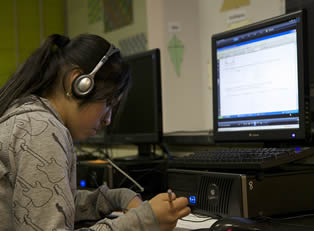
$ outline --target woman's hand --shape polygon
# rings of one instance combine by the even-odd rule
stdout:
[[[133,198],[129,203],[127,207],[124,212],[126,212],[133,208],[135,208],[139,207],[142,202],[142,200],[137,196]]]
[[[156,196],[149,201],[153,210],[153,211],[159,222],[161,231],[169,231],[174,229],[176,225],[178,219],[183,217],[187,215],[191,212],[191,208],[187,207],[188,203],[188,199],[184,197],[175,198],[177,196],[173,193],[171,193],[171,197],[172,201],[169,200],[169,195],[166,193],[161,193]]]

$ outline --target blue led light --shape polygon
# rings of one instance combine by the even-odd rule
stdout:
[[[295,138],[296,136],[295,132],[294,134],[293,132],[291,135],[292,138]]]
[[[189,196],[189,203],[194,204],[196,204],[196,196]]]
[[[83,187],[87,186],[86,185],[86,181],[85,180],[81,180],[80,182],[80,186]]]

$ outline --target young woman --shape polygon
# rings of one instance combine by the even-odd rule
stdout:
[[[127,90],[130,84],[130,78],[127,65],[122,61],[119,50],[102,38],[95,35],[83,34],[71,40],[64,36],[56,35],[49,36],[44,44],[29,57],[24,64],[6,83],[0,90],[0,230],[73,230],[75,222],[83,220],[100,220],[88,229],[93,230],[171,230],[175,227],[177,219],[188,214],[190,210],[187,206],[187,198],[178,198],[172,193],[172,203],[166,193],[159,194],[149,201],[142,202],[136,193],[128,189],[108,189],[104,184],[95,191],[76,191],[76,157],[73,145],[73,140],[79,140],[95,134],[97,130],[110,123],[112,110]],[[104,217],[116,210],[129,211],[118,218],[111,220]]]

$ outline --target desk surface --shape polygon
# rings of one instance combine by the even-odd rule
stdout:
[[[314,213],[310,216],[298,217],[286,220],[284,219],[267,219],[263,222],[266,227],[263,231],[314,231]],[[205,230],[210,228],[217,220],[206,216],[199,215],[193,214],[189,214],[189,215],[179,220],[176,227],[173,231],[180,231],[201,230],[199,229]],[[76,228],[91,227],[96,221],[86,221],[76,225],[75,229]],[[119,212],[110,214],[109,218],[113,219],[123,214],[124,213]]]
[[[314,231],[314,214],[309,214],[309,216],[303,216],[287,219],[283,218],[277,219],[266,218],[262,220],[259,220],[259,222],[264,228],[261,230],[266,231]],[[205,230],[210,228],[218,219],[213,219],[209,217],[192,214],[189,215],[179,220],[176,227],[173,231],[180,231],[197,230],[201,229]]]

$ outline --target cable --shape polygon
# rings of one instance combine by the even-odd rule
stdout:
[[[98,152],[104,155],[103,159],[104,158],[108,158],[106,159],[110,158],[110,157],[109,153],[107,149],[105,149],[105,151],[101,148],[99,147],[95,150]]]
[[[160,145],[159,143],[160,147],[164,153],[166,153],[168,157],[168,159],[172,159],[173,158],[169,151],[168,152],[168,148],[166,144],[164,143],[160,143]]]
[[[125,172],[110,160],[111,159],[106,159],[111,165],[126,177],[131,181],[139,188],[141,192],[144,192],[144,188],[131,177]]]

